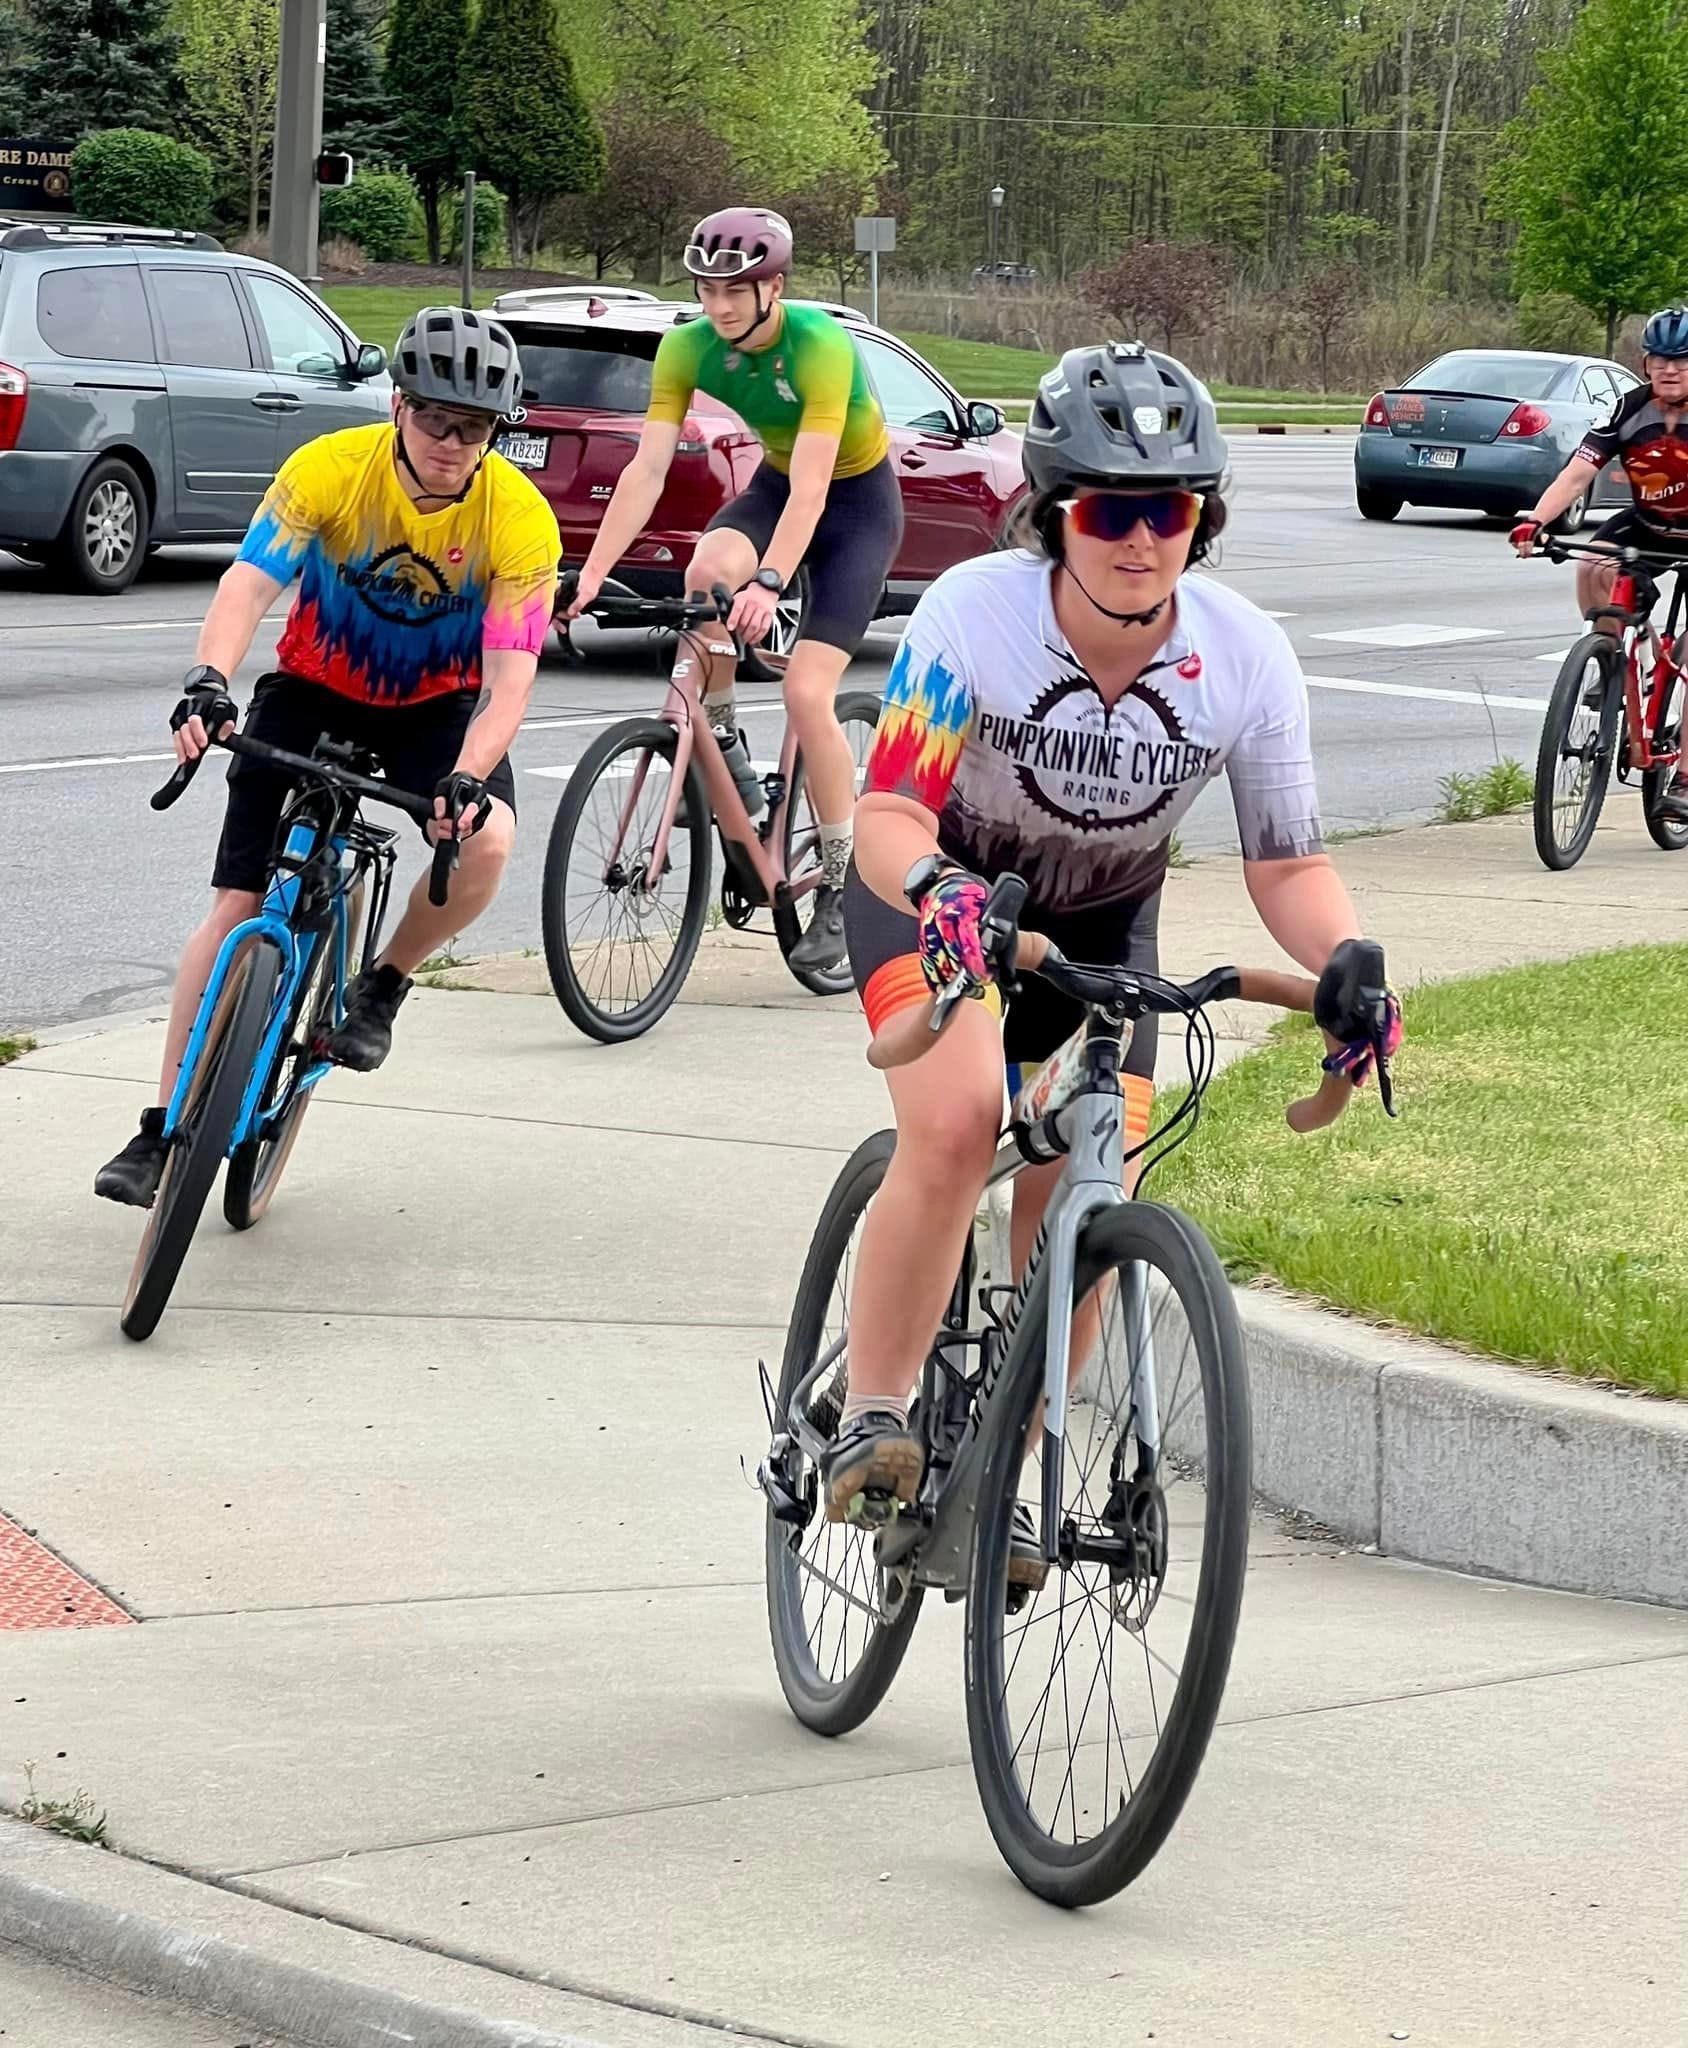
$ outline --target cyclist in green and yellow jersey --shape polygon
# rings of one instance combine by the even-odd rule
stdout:
[[[784,217],[758,209],[733,208],[709,216],[696,227],[685,254],[704,317],[671,329],[657,349],[649,409],[636,456],[622,473],[581,576],[570,617],[584,612],[656,509],[694,392],[705,391],[738,412],[762,443],[763,460],[746,489],[712,519],[687,568],[686,591],[703,595],[719,584],[738,592],[729,625],[753,645],[767,636],[780,598],[804,565],[809,569],[810,599],[784,682],[785,702],[800,743],[821,838],[823,877],[811,922],[789,956],[794,967],[826,970],[846,957],[841,891],[850,859],[856,764],[832,708],[837,685],[875,613],[902,534],[903,511],[882,410],[847,328],[821,309],[785,301],[793,238]],[[761,790],[747,785],[748,760],[733,719],[734,648],[722,634],[710,643],[703,702],[754,813]]]

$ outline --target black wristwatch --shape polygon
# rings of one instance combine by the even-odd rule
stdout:
[[[757,585],[778,597],[784,594],[786,586],[778,571],[770,567],[760,567],[752,580]]]
[[[219,670],[208,664],[197,664],[188,671],[183,679],[182,687],[185,693],[205,692],[227,694],[229,687],[228,679]]]
[[[939,851],[920,858],[908,871],[903,885],[905,896],[918,912],[927,893],[946,872],[961,872],[957,863]]]

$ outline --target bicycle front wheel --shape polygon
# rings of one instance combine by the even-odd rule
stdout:
[[[797,1529],[768,1512],[766,1542],[767,1600],[774,1657],[782,1688],[795,1717],[817,1733],[836,1737],[861,1725],[881,1702],[904,1657],[921,1604],[921,1589],[911,1584],[890,1584],[877,1567],[872,1531],[825,1520],[814,1466],[804,1462],[794,1486],[814,1507],[808,1526]],[[808,1413],[823,1436],[834,1435],[843,1398],[848,1311],[861,1223],[894,1152],[895,1133],[882,1130],[859,1146],[833,1186],[810,1247],[789,1327],[777,1398],[776,1427],[782,1428],[792,1395],[826,1350],[837,1350],[837,1363],[809,1396]]]
[[[1539,858],[1552,871],[1568,870],[1583,855],[1594,833],[1607,791],[1621,700],[1620,649],[1608,636],[1591,632],[1577,642],[1565,658],[1548,705],[1538,749],[1533,800],[1534,837]]]
[[[193,1072],[156,1195],[135,1260],[120,1322],[124,1334],[139,1342],[152,1334],[171,1295],[221,1161],[228,1154],[245,1092],[267,1028],[282,966],[274,945],[256,937],[245,944],[232,961]]]
[[[796,760],[784,821],[784,871],[789,882],[819,876],[821,865],[819,816],[815,812],[801,753]],[[881,709],[881,699],[867,690],[842,693],[836,703],[836,715],[854,756],[854,792],[859,797]],[[810,890],[793,901],[775,905],[773,916],[776,938],[789,965],[790,952],[806,928],[813,911],[814,895]],[[790,969],[801,986],[818,995],[846,994],[854,984],[848,960],[831,969]]]
[[[968,1600],[966,1652],[968,1727],[976,1780],[991,1830],[1009,1866],[1030,1890],[1063,1907],[1097,1903],[1129,1884],[1158,1852],[1191,1790],[1219,1710],[1243,1595],[1250,1502],[1250,1423],[1244,1349],[1228,1282],[1200,1228],[1176,1210],[1136,1201],[1101,1212],[1086,1225],[1078,1250],[1074,1306],[1101,1284],[1102,1331],[1074,1383],[1060,1456],[1060,1557],[1030,1595],[1008,1580],[1016,1505],[1041,1518],[1044,1445],[1025,1446],[1043,1391],[1044,1337],[1028,1333],[1035,1360],[1004,1405],[981,1489]]]
[[[673,1003],[695,956],[708,916],[711,857],[709,804],[695,763],[689,763],[680,816],[671,827],[660,874],[654,868],[655,839],[673,772],[678,735],[662,720],[637,718],[610,728],[589,746],[568,782],[551,831],[543,879],[542,924],[546,962],[555,993],[571,1023],[600,1042],[624,1042],[647,1031]]]

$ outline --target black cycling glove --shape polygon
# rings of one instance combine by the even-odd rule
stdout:
[[[214,740],[225,725],[239,722],[240,710],[230,695],[228,680],[221,672],[206,664],[199,664],[188,671],[183,683],[184,695],[170,715],[171,731],[178,731],[194,717],[200,717],[208,738]]]
[[[1394,1114],[1389,1063],[1402,1043],[1401,1004],[1387,984],[1383,948],[1377,942],[1351,938],[1337,944],[1316,985],[1313,1008],[1317,1024],[1343,1047],[1322,1062],[1327,1072],[1346,1074],[1358,1088],[1375,1069],[1385,1109]]]
[[[472,836],[484,826],[489,816],[490,800],[487,782],[460,770],[455,770],[436,783],[435,795],[445,801],[448,816],[454,819],[473,806],[476,812],[467,835]]]

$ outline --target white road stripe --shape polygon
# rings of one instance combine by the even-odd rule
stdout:
[[[11,774],[172,761],[176,758],[171,752],[73,757],[52,760],[0,763],[0,774]]]
[[[1400,623],[1317,633],[1311,637],[1321,640],[1381,648],[1409,648],[1444,645],[1490,637],[1500,637],[1501,629],[1440,625],[1416,622]]]
[[[27,632],[51,632],[57,634],[92,631],[101,632],[140,632],[154,630],[197,628],[204,622],[201,618],[179,620],[104,622],[87,622],[68,620],[17,623],[0,626],[0,634]]]
[[[1308,673],[1305,678],[1309,687],[1364,694],[1371,694],[1486,707],[1498,707],[1538,712],[1546,709],[1549,700],[1497,692],[1486,693],[1432,688],[1352,678],[1316,676]]]

